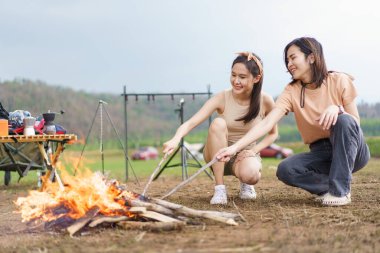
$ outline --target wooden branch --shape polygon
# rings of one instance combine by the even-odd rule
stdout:
[[[190,210],[196,211],[200,211],[205,212],[212,214],[218,215],[227,218],[238,219],[240,216],[238,214],[227,212],[212,211],[206,210],[198,210],[192,209],[188,207],[178,204],[160,199],[157,199],[153,198],[148,200],[158,205],[160,205],[167,208],[172,210],[173,211],[178,213],[179,210],[189,210],[191,212]],[[186,211],[182,214],[186,216]]]
[[[232,202],[237,211],[239,216],[240,216],[241,220],[242,220],[247,223],[249,222],[245,219],[245,218],[240,212],[238,206],[235,204],[234,199]]]
[[[145,213],[147,211],[146,207],[141,207],[136,206],[132,207],[127,211],[134,214],[138,214]]]
[[[186,223],[181,221],[173,222],[150,222],[130,221],[123,221],[116,223],[116,224],[124,229],[134,229],[148,231],[154,232],[169,231],[176,230],[180,230],[184,227]]]
[[[141,217],[143,217],[151,219],[158,221],[165,222],[179,222],[179,220],[162,214],[160,213],[155,212],[151,211],[147,211],[144,213],[138,215]]]
[[[166,215],[173,215],[173,211],[167,208],[160,205],[154,204],[156,203],[151,203],[143,201],[136,199],[132,200],[127,200],[129,204],[133,207],[144,207],[148,210],[153,211]]]
[[[173,203],[159,199],[151,199],[152,202],[170,209],[174,211],[176,213],[184,215],[188,217],[198,217],[211,219],[217,221],[231,225],[235,226],[239,224],[234,220],[240,217],[238,214],[234,214],[225,212],[218,212],[214,211],[198,210],[193,209],[177,204]]]
[[[212,165],[216,162],[219,161],[215,158],[201,168],[195,173],[190,177],[187,180],[183,181],[169,192],[160,199],[164,199],[176,192],[179,189],[190,182],[198,175],[206,169]]]
[[[92,219],[89,225],[89,227],[94,227],[101,224],[105,222],[108,223],[114,223],[127,220],[130,219],[129,217],[125,216],[104,216],[94,219]]]
[[[80,230],[90,222],[92,218],[93,218],[98,214],[99,210],[99,208],[94,208],[90,210],[89,210],[85,216],[79,219],[73,224],[67,228],[68,233],[69,231],[70,236],[72,236],[77,232]]]

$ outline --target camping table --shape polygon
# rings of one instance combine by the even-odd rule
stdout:
[[[0,142],[3,146],[8,157],[4,158],[11,161],[7,164],[0,165],[0,170],[10,173],[10,171],[14,170],[18,172],[20,179],[27,175],[28,171],[32,168],[41,169],[47,168],[48,178],[53,181],[55,175],[56,169],[56,164],[60,155],[63,151],[66,144],[72,144],[77,140],[77,136],[73,134],[63,134],[58,135],[34,135],[32,136],[18,135],[0,136]],[[16,148],[11,145],[15,143],[37,143],[39,151],[41,155],[46,166],[43,166],[35,163],[35,162],[28,158],[28,154],[23,154],[20,150],[20,148]],[[14,154],[20,155],[30,163],[23,163],[18,161],[14,156]],[[6,176],[4,183],[7,185],[10,181],[6,182]],[[55,143],[55,146],[50,144]]]

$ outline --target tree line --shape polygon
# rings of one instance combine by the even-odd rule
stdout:
[[[55,123],[64,127],[68,132],[77,134],[82,141],[89,135],[88,141],[94,143],[99,142],[101,120],[103,124],[103,141],[112,145],[118,142],[113,127],[114,126],[123,142],[125,137],[124,102],[123,97],[119,94],[84,92],[58,86],[53,86],[41,81],[34,81],[26,79],[16,79],[12,81],[0,81],[0,101],[9,112],[16,110],[27,110],[36,118],[49,110],[58,112],[63,109],[65,114],[56,116]],[[130,147],[137,147],[143,145],[160,145],[174,134],[180,123],[178,111],[180,97],[156,97],[154,101],[141,97],[137,102],[133,97],[128,100],[127,110],[128,120],[128,138]],[[361,125],[366,136],[380,136],[380,103],[370,104],[361,101],[358,105],[361,120]],[[280,142],[301,141],[300,137],[294,121],[294,115],[290,114],[279,122]],[[190,97],[184,97],[184,121],[192,116],[207,100],[207,96],[194,98]],[[198,127],[187,137],[190,142],[202,142],[207,136],[208,120]],[[101,117],[99,112],[95,114],[101,100],[108,102],[103,106],[111,118],[111,123],[105,111]],[[92,125],[91,133],[89,130]]]

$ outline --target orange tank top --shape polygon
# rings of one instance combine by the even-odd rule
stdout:
[[[226,122],[228,131],[228,146],[232,145],[245,135],[252,127],[262,120],[265,116],[263,106],[263,100],[261,95],[260,111],[257,117],[249,122],[245,124],[244,121],[239,121],[235,120],[244,116],[248,111],[250,105],[241,105],[237,103],[233,97],[232,92],[232,88],[224,91],[225,99],[225,104],[223,113],[219,114],[219,117],[223,118]],[[255,141],[248,145],[245,149],[249,149],[253,148],[256,143]]]

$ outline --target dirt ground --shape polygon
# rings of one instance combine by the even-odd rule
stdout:
[[[287,186],[277,180],[275,176],[275,167],[264,168],[262,179],[256,187],[258,198],[254,201],[243,201],[238,198],[238,181],[232,177],[225,177],[229,196],[229,204],[225,206],[212,206],[208,203],[212,195],[213,183],[208,177],[202,175],[173,195],[168,200],[191,208],[233,212],[240,212],[248,222],[242,222],[237,226],[231,226],[202,219],[200,225],[188,225],[181,231],[159,232],[149,232],[137,230],[125,230],[118,228],[97,229],[83,235],[72,238],[67,233],[31,232],[18,214],[13,212],[17,209],[13,203],[18,197],[27,195],[27,191],[34,186],[21,183],[8,186],[0,186],[0,252],[139,252],[380,252],[380,159],[372,159],[367,167],[354,175],[352,187],[352,204],[344,207],[322,207],[314,201],[310,194],[301,190]],[[149,191],[151,197],[161,196],[180,182],[180,177],[163,175],[153,183]],[[131,182],[129,188],[141,193],[143,187]]]

